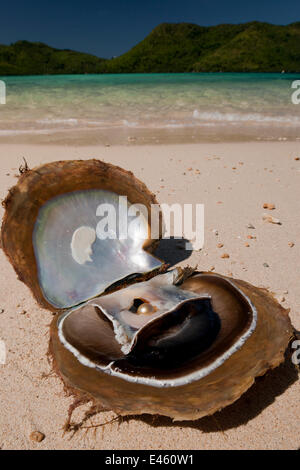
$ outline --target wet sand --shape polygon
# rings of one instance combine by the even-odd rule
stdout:
[[[97,158],[119,165],[134,172],[154,192],[161,203],[205,203],[205,242],[203,250],[196,252],[181,250],[176,241],[163,241],[157,253],[171,264],[197,264],[202,271],[211,269],[268,288],[278,296],[285,307],[291,309],[290,313],[294,326],[300,331],[299,267],[300,263],[300,159],[300,142],[244,143],[222,143],[140,146],[133,140],[124,146],[89,146],[13,144],[1,144],[0,149],[0,178],[1,198],[5,197],[8,189],[16,183],[19,166],[24,156],[31,167],[53,160]],[[61,381],[55,375],[48,375],[51,369],[46,356],[48,345],[48,326],[52,319],[51,313],[38,307],[27,287],[20,282],[0,249],[0,339],[5,342],[7,350],[6,365],[0,365],[0,448],[5,449],[296,449],[300,447],[300,426],[299,405],[300,387],[297,372],[289,360],[282,366],[256,381],[255,385],[237,402],[211,417],[192,422],[174,423],[166,417],[153,418],[148,416],[125,418],[95,429],[81,430],[71,439],[62,430],[72,398],[65,395]],[[115,416],[113,412],[99,413],[85,425],[109,422]],[[281,226],[264,222],[262,218],[266,212],[280,220]],[[89,405],[83,405],[74,412],[73,420],[79,422]],[[34,431],[45,433],[45,439],[39,443],[32,441],[29,436]],[[262,208],[264,203],[275,204],[275,209],[271,211]],[[222,258],[223,253],[228,253],[230,258]],[[249,223],[256,228],[248,228]]]

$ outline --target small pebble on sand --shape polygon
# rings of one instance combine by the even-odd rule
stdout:
[[[248,230],[249,229],[255,229],[255,226],[253,224],[249,223],[247,225]]]
[[[289,242],[288,245],[290,247],[294,247],[295,243],[293,242]]]
[[[231,256],[227,253],[223,253],[221,256],[221,258],[226,259],[230,257]]]
[[[34,431],[30,434],[30,438],[32,441],[39,442],[40,442],[44,440],[45,436],[44,434],[38,431]]]
[[[218,243],[217,246],[217,248],[221,248],[225,245],[222,243]]]
[[[245,247],[250,247],[250,244],[249,243],[245,243]]]
[[[265,267],[269,267],[268,263],[264,262],[263,265]]]
[[[264,203],[263,206],[264,209],[273,210],[276,208],[274,204],[266,203]]]

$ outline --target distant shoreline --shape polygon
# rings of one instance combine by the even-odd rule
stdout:
[[[70,50],[54,48],[40,42],[18,41],[10,45],[0,45],[0,76],[81,74],[102,73],[184,73],[191,72],[254,73],[300,73],[300,21],[284,26],[254,21],[249,23],[239,24],[227,24],[205,27],[189,23],[164,23],[158,26],[143,40],[126,53],[111,59],[100,58],[94,55]]]
[[[240,74],[247,75],[245,74],[258,75],[262,74],[275,75],[281,74],[286,75],[300,75],[300,68],[298,72],[292,72],[282,71],[268,72],[261,71],[257,72],[249,71],[251,72],[243,71],[239,72],[235,71],[231,72],[230,71],[222,72],[223,71],[216,72],[124,72],[112,73],[108,72],[90,73],[64,73],[32,74],[6,75],[0,74],[0,79],[8,77],[12,78],[23,77],[44,77],[59,76],[63,76],[98,75],[161,75],[178,75],[195,74],[199,75],[210,74],[214,75],[225,74]]]

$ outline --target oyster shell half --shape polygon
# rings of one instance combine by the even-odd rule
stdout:
[[[2,225],[2,244],[5,252],[21,280],[29,286],[40,305],[53,311],[74,306],[94,296],[99,295],[114,284],[122,284],[127,277],[133,278],[160,269],[163,263],[150,254],[157,247],[158,239],[151,239],[150,224],[151,205],[158,205],[155,196],[132,173],[115,166],[96,160],[85,161],[63,161],[50,163],[24,173],[20,177],[17,185],[10,189],[9,193],[3,204],[6,209]],[[147,210],[148,217],[139,216],[133,221],[133,227],[128,238],[120,239],[119,235],[122,228],[117,217],[116,234],[110,234],[111,238],[103,240],[98,237],[97,230],[101,215],[97,211],[100,205],[102,209],[108,204],[119,211],[122,205],[126,207],[143,205]],[[158,226],[156,230],[161,233],[162,227]]]
[[[170,309],[164,310],[135,332],[128,353],[122,351],[121,342],[117,338],[117,329],[108,321],[107,310],[101,305],[106,297],[101,297],[78,309],[62,315],[58,320],[54,319],[51,328],[51,348],[61,375],[69,386],[87,392],[96,400],[119,414],[138,414],[147,413],[167,415],[175,420],[193,420],[216,412],[239,398],[253,383],[256,377],[264,374],[268,369],[276,367],[284,360],[284,353],[293,334],[288,314],[266,290],[257,288],[245,282],[210,273],[195,273],[179,286],[180,296],[190,292],[191,297],[184,301],[175,300]],[[141,287],[138,293],[147,300],[151,280],[149,286]],[[195,304],[200,306],[195,322],[191,321]],[[159,347],[164,339],[170,340],[166,349]],[[130,296],[130,289],[124,289],[125,297]],[[114,311],[117,317],[122,311],[122,307],[118,312]],[[179,331],[183,337],[176,336]],[[156,276],[157,282],[161,276]]]

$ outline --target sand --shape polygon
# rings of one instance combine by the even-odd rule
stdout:
[[[177,248],[177,242],[163,242],[158,254],[172,264],[196,264],[204,270],[214,267],[217,272],[243,279],[256,285],[266,287],[281,297],[284,306],[291,309],[290,313],[294,326],[300,331],[299,267],[300,263],[300,162],[294,159],[300,155],[300,142],[240,143],[139,146],[134,144],[125,146],[95,146],[85,147],[6,144],[0,146],[0,178],[1,198],[5,197],[8,189],[15,184],[19,166],[24,155],[30,167],[50,161],[61,159],[97,158],[120,165],[132,171],[156,193],[160,202],[205,203],[205,242],[203,250],[193,253]],[[296,449],[300,447],[300,386],[297,373],[289,360],[282,366],[256,381],[255,385],[237,402],[211,417],[192,422],[173,423],[169,418],[144,416],[116,421],[96,429],[83,429],[72,438],[62,430],[72,398],[66,396],[61,382],[52,372],[46,356],[48,344],[48,326],[52,319],[51,313],[38,307],[28,288],[18,280],[4,253],[0,249],[0,339],[6,342],[7,354],[6,365],[0,365],[0,448],[5,449]],[[274,204],[276,209],[269,213],[282,221],[282,226],[262,221],[264,203]],[[115,417],[114,413],[101,413],[85,424],[105,423]],[[30,433],[40,431],[46,436],[40,444],[31,440]],[[89,405],[83,405],[74,414],[74,419],[79,422]],[[222,253],[228,253],[230,258],[221,258]],[[256,229],[246,228],[251,223]],[[248,239],[248,234],[256,238]],[[290,248],[289,242],[296,244]]]

